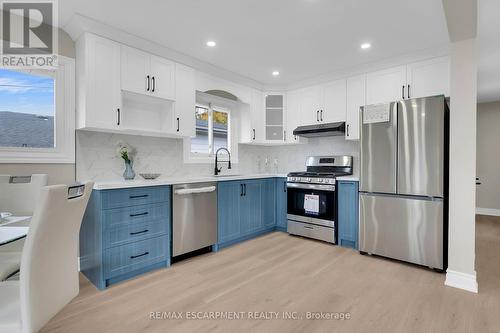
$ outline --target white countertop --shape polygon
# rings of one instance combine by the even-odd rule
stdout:
[[[126,180],[100,181],[96,181],[94,184],[94,189],[99,190],[113,189],[126,188],[139,187],[152,186],[169,185],[191,183],[210,182],[214,182],[236,180],[250,179],[286,177],[286,174],[244,174],[240,175],[232,175],[212,176],[190,177],[170,177],[160,178],[153,180],[146,180],[138,175],[135,180]]]

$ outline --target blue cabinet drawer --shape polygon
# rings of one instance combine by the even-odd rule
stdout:
[[[103,224],[104,229],[114,228],[123,225],[141,223],[156,220],[161,220],[163,223],[168,224],[170,220],[169,207],[166,203],[156,203],[158,204],[142,205],[106,210],[102,212]]]
[[[152,238],[108,249],[104,251],[104,273],[105,279],[107,279],[121,275],[159,262],[166,261],[169,257],[169,251],[168,236],[160,236],[158,237]]]
[[[169,233],[169,222],[162,220],[157,220],[144,223],[125,224],[114,228],[110,228],[104,231],[103,238],[103,244],[104,248],[108,248],[125,244],[130,242],[143,240],[149,238],[167,234]]]
[[[107,209],[140,205],[164,202],[170,202],[170,186],[154,186],[152,187],[143,187],[102,191],[102,208]]]

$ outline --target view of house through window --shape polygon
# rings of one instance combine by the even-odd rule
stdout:
[[[224,147],[230,149],[229,129],[230,121],[229,112],[210,107],[196,106],[195,110],[196,120],[196,137],[191,139],[191,152],[195,154],[207,156],[213,155],[219,148]]]
[[[32,148],[55,148],[55,80],[51,72],[42,70],[20,71],[0,69],[0,147],[15,148],[19,147]]]

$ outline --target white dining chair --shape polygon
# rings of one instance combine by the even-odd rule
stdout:
[[[19,281],[8,281],[0,283],[0,332],[14,332],[30,333],[39,331],[45,324],[79,293],[79,282],[77,256],[79,233],[82,220],[93,186],[92,181],[77,187],[69,187],[65,185],[55,185],[42,188],[39,201],[34,212],[22,254]]]
[[[35,174],[28,176],[19,176],[0,174],[0,212],[8,212],[18,216],[32,216],[42,187],[46,186],[48,182],[48,174]],[[21,255],[24,243],[24,239],[22,239],[0,247],[0,281],[7,279],[18,272],[20,267]]]

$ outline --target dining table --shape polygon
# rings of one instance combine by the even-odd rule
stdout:
[[[28,233],[29,229],[30,216],[11,216],[4,218],[0,221],[0,246],[6,245],[15,241],[26,237]]]

